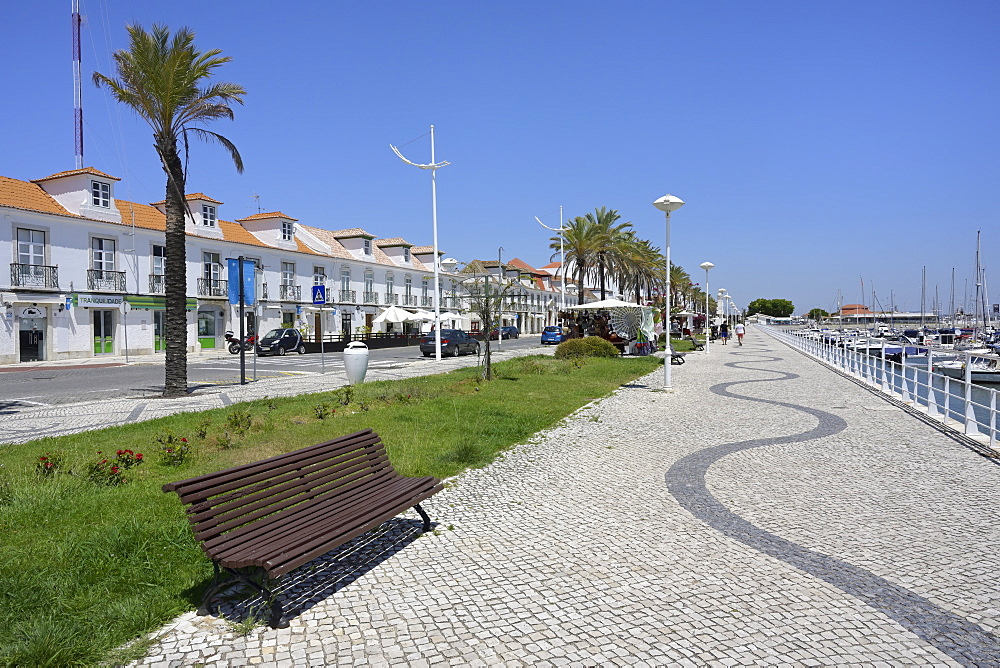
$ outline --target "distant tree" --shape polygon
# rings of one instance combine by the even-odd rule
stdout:
[[[750,302],[747,307],[747,315],[753,315],[758,313],[774,317],[790,317],[795,311],[794,305],[791,301],[784,299],[766,299],[760,298]]]
[[[819,308],[814,308],[807,313],[808,317],[813,320],[820,320],[823,318],[829,317],[831,315],[826,310]]]

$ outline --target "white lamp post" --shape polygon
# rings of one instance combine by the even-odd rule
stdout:
[[[705,270],[706,275],[705,284],[705,336],[706,334],[705,349],[707,355],[710,351],[710,325],[709,320],[710,316],[709,311],[709,270],[715,266],[713,263],[706,261],[701,264],[700,267]]]
[[[666,223],[666,235],[665,254],[666,258],[665,281],[666,292],[665,299],[665,310],[664,327],[666,347],[666,353],[664,361],[665,370],[664,375],[664,389],[671,389],[670,338],[670,328],[669,324],[671,303],[670,284],[670,221],[671,213],[684,205],[684,201],[677,197],[667,194],[653,202],[653,206],[665,213]]]
[[[561,312],[565,312],[566,306],[565,296],[566,296],[565,264],[564,245],[564,239],[563,234],[568,228],[563,228],[563,207],[560,206],[560,228],[552,228],[546,225],[536,216],[535,219],[538,223],[547,229],[558,232],[560,237],[560,271],[562,272],[561,289]]]
[[[436,170],[451,163],[444,161],[436,164],[435,159],[434,126],[430,125],[431,151],[431,164],[418,164],[406,159],[396,147],[390,144],[391,149],[405,163],[419,168],[432,170],[432,214],[433,236],[433,250],[435,293],[435,346],[436,360],[441,362],[440,307],[440,294],[438,244],[437,212],[436,197]]]

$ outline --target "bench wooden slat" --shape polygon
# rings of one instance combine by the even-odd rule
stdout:
[[[234,541],[247,534],[253,532],[257,520],[268,516],[291,515],[307,511],[310,507],[321,504],[330,505],[338,496],[345,502],[364,493],[367,488],[386,484],[396,474],[386,471],[375,474],[362,472],[366,477],[355,482],[344,494],[334,481],[329,488],[317,488],[317,494],[309,499],[297,498],[287,500],[278,507],[264,507],[257,510],[246,518],[240,517],[218,526],[209,526],[195,536],[202,541],[210,548],[223,542]]]
[[[370,466],[370,459],[355,459],[336,467],[326,468],[314,467],[310,470],[296,470],[275,479],[273,486],[256,485],[253,492],[242,497],[227,499],[225,503],[214,505],[214,498],[192,506],[189,511],[189,518],[199,532],[216,525],[227,523],[231,519],[241,515],[252,514],[259,509],[280,505],[283,500],[295,498],[311,485],[322,485],[324,480],[336,481],[336,485],[345,487],[345,492],[349,491],[348,486],[357,478],[380,471],[391,470],[387,456],[383,454],[376,462],[376,466]]]
[[[366,438],[356,439],[353,434],[342,442],[338,439],[267,459],[218,472],[163,485],[163,492],[175,491],[180,497],[183,503],[193,503],[205,497],[205,492],[211,489],[210,496],[218,495],[263,480],[271,478],[275,473],[295,469],[301,462],[324,456],[335,456],[339,452],[357,451],[361,446],[372,444],[378,441],[377,435],[371,433]]]
[[[299,512],[281,516],[280,521],[262,526],[256,531],[243,534],[223,544],[220,549],[214,552],[213,556],[225,561],[250,559],[256,561],[277,552],[293,548],[296,543],[307,543],[313,540],[328,541],[329,537],[316,535],[322,528],[332,526],[353,527],[363,515],[365,507],[385,507],[398,508],[403,502],[424,490],[433,487],[433,479],[413,481],[401,478],[386,486],[370,490],[368,494],[334,506],[321,503],[313,504]],[[396,514],[410,506],[403,506]]]

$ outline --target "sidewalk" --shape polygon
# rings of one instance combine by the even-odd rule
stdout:
[[[742,348],[714,346],[674,370],[674,392],[661,392],[662,370],[589,406],[483,469],[468,471],[423,506],[438,524],[434,534],[417,539],[407,523],[389,523],[381,534],[317,560],[284,582],[290,629],[257,628],[242,638],[221,619],[185,614],[163,630],[141,666],[360,665],[384,666],[827,665],[1000,665],[1000,596],[994,580],[1000,561],[996,491],[1000,486],[1000,467],[837,374],[753,331]],[[245,618],[248,608],[235,603],[226,611],[231,620]]]
[[[348,383],[343,368],[331,364],[327,373],[264,378],[247,385],[235,384],[201,389],[196,393],[176,399],[145,398],[106,399],[19,409],[15,411],[0,411],[0,444],[20,443],[35,439],[40,435],[57,436],[152,419],[181,412],[206,410],[262,398],[291,396],[333,390]],[[478,356],[467,355],[456,358],[444,358],[439,362],[432,360],[420,360],[370,367],[365,378],[368,382],[433,374],[478,364]],[[17,371],[29,368],[60,366],[99,367],[124,363],[124,356],[107,356],[96,360],[92,358],[18,364],[14,367],[0,367],[0,371],[11,370],[6,379],[16,381]],[[545,350],[531,348],[517,351],[508,350],[492,351],[493,360],[500,361],[521,355],[546,354]],[[164,364],[161,357],[132,363]]]

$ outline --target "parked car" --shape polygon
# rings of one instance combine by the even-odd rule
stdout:
[[[479,354],[480,348],[480,343],[464,331],[452,329],[440,329],[442,355],[456,356],[466,353]],[[431,332],[420,337],[419,348],[425,357],[429,357],[435,354],[435,333]]]
[[[257,348],[257,354],[261,355],[274,354],[282,356],[286,355],[290,351],[297,351],[300,355],[306,352],[303,338],[299,330],[292,328],[280,328],[270,330],[261,338]]]
[[[568,335],[567,330],[560,326],[548,326],[543,329],[541,336],[541,344],[558,344],[567,339]]]
[[[494,328],[490,335],[490,340],[495,340],[498,338],[498,334],[501,334],[503,339],[519,338],[519,331],[517,327],[513,326],[504,326],[498,329]]]

